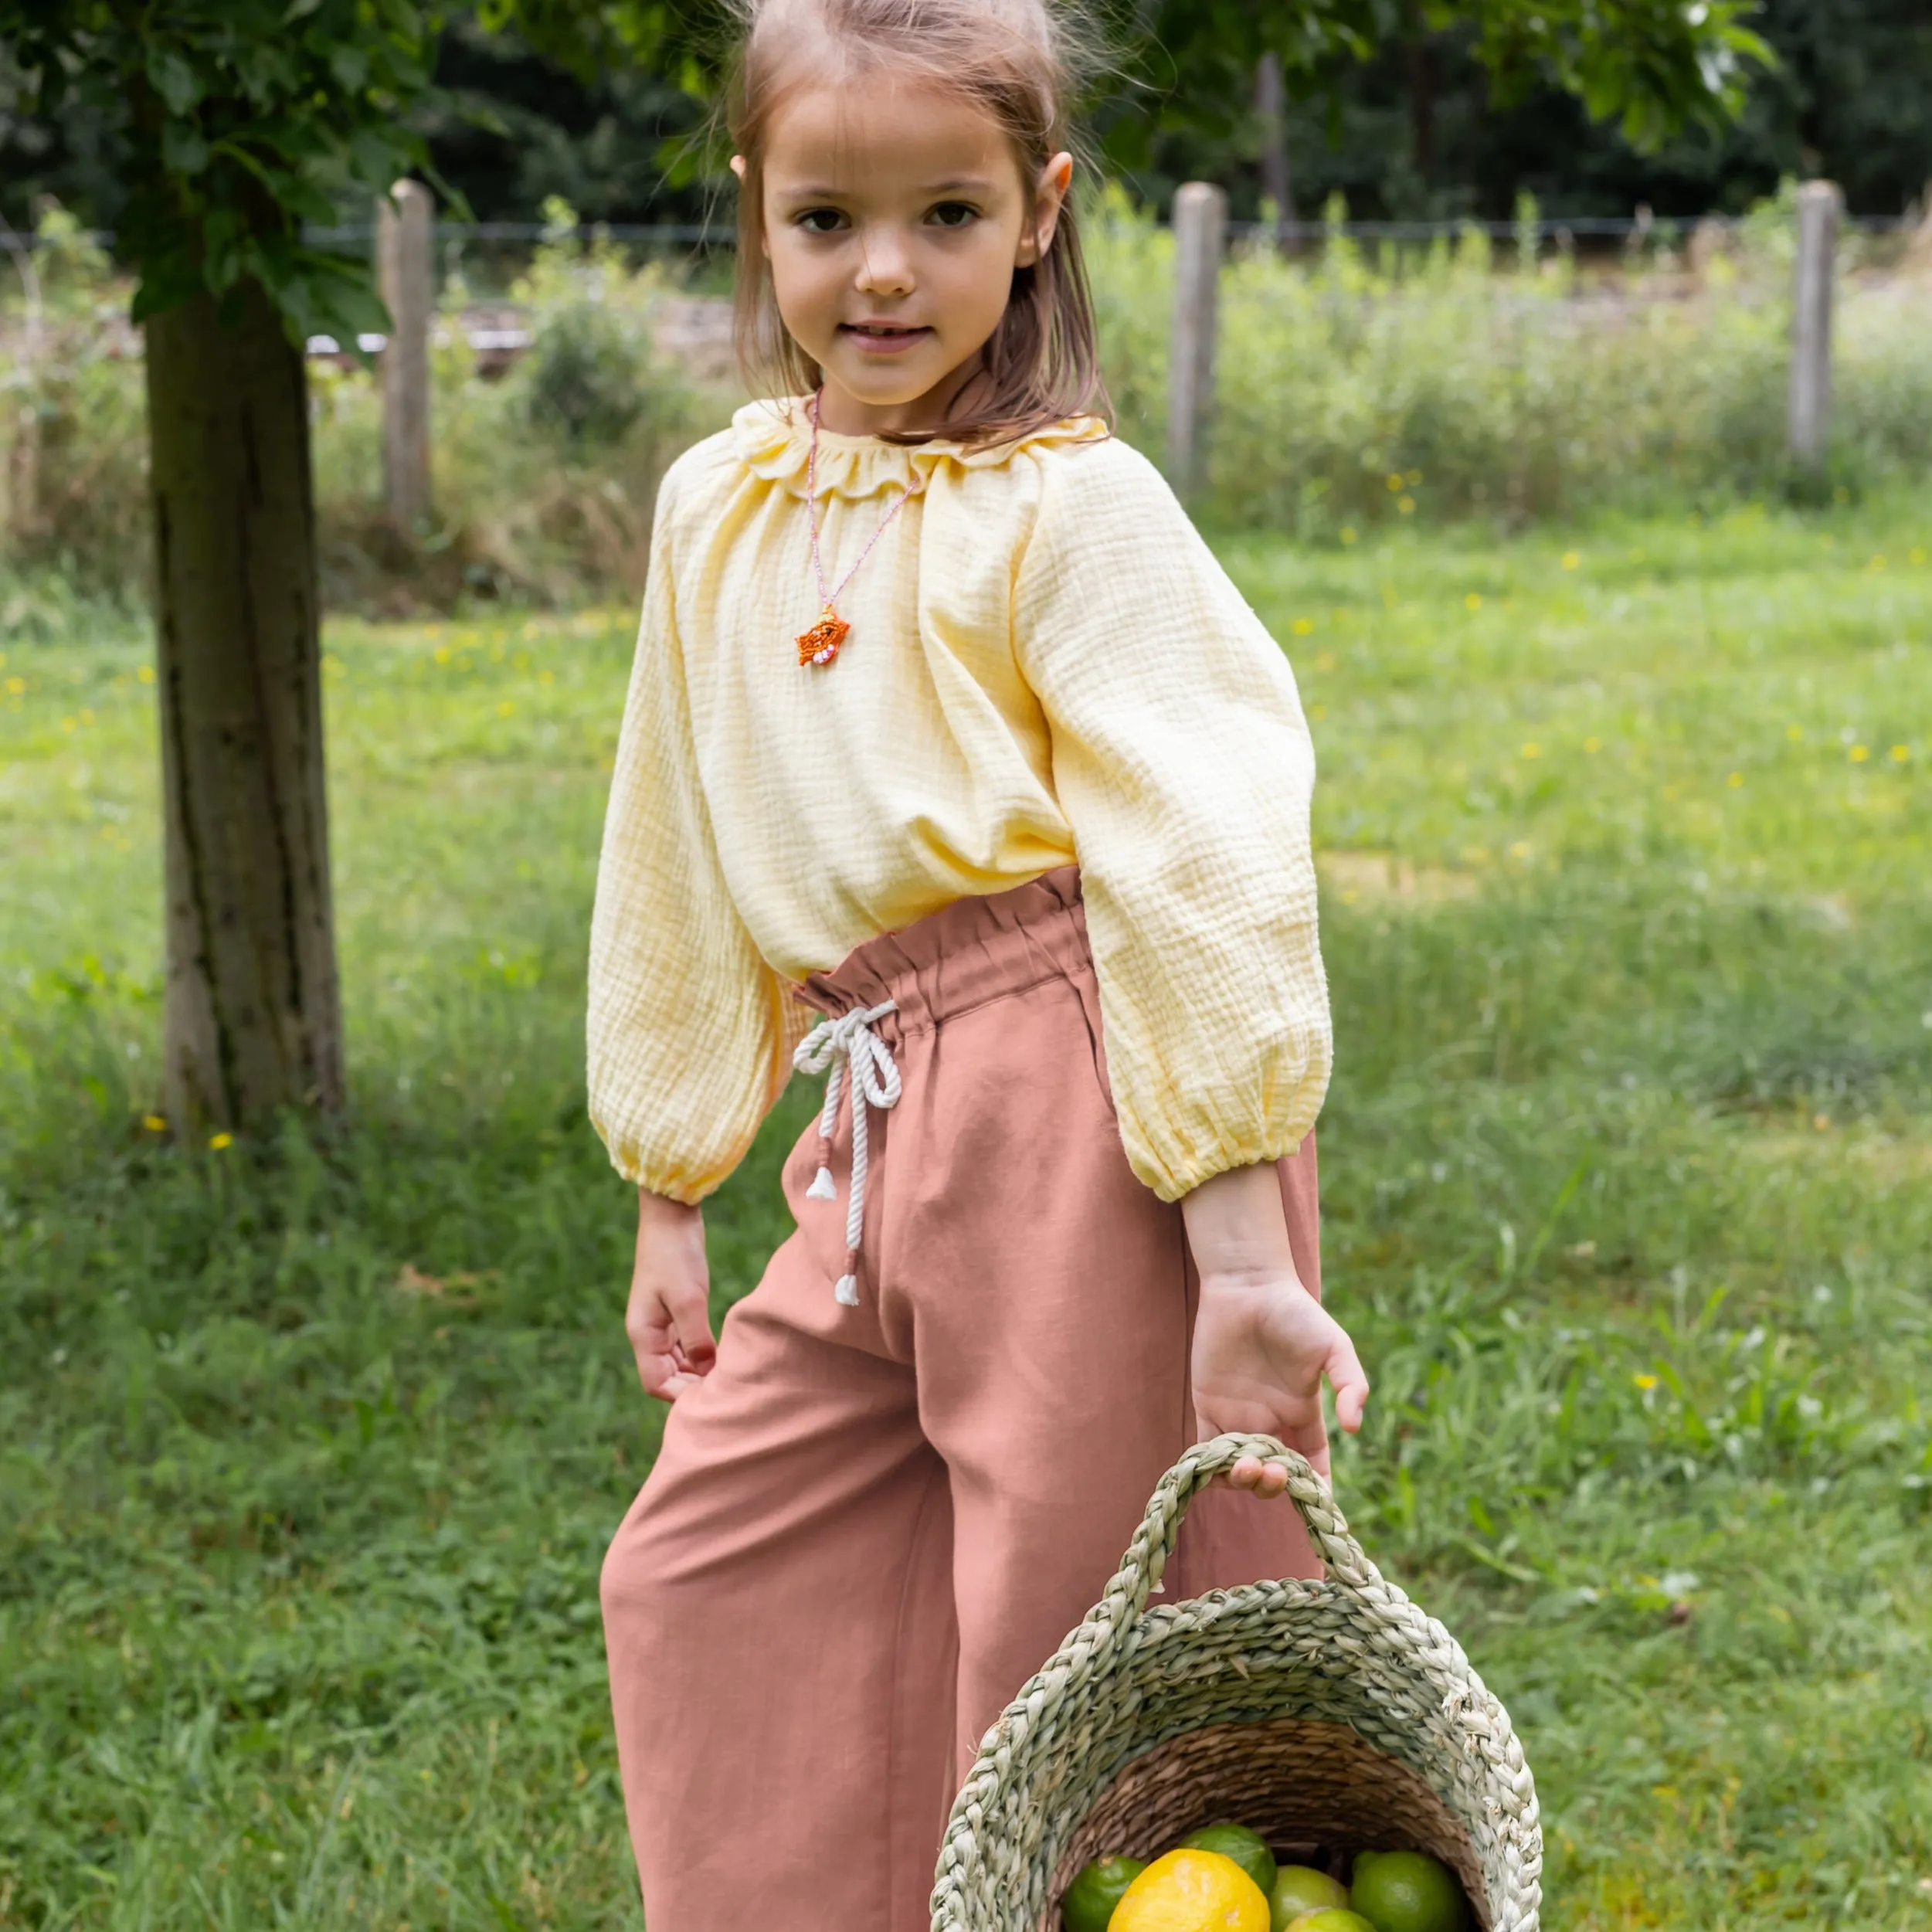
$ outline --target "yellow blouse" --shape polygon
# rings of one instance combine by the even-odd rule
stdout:
[[[915,488],[837,601],[852,627],[834,665],[801,667],[793,640],[818,616],[806,504],[809,427],[797,402],[759,402],[678,459],[660,489],[643,615],[606,825],[592,936],[588,1031],[589,1110],[620,1173],[677,1200],[700,1200],[732,1171],[781,1088],[809,1015],[788,986],[964,895],[1004,891],[1072,861],[1080,864],[1121,1132],[1133,1171],[1163,1199],[1174,1200],[1221,1170],[1292,1153],[1320,1110],[1333,1051],[1309,834],[1314,756],[1291,670],[1152,466],[1092,419],[1070,421],[993,451],[821,434],[817,472],[825,576],[837,586],[908,482]]]

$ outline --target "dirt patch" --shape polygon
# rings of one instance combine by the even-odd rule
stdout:
[[[1479,881],[1471,873],[1416,864],[1395,854],[1353,851],[1319,852],[1317,868],[1323,884],[1349,905],[1361,901],[1399,902],[1421,906],[1472,899],[1480,892]]]
[[[1803,1131],[1784,1127],[1746,1135],[1740,1143],[1747,1156],[1771,1166],[1829,1166],[1881,1192],[1932,1183],[1932,1137],[1899,1136],[1862,1129],[1839,1132],[1827,1115],[1819,1115],[1824,1124]]]

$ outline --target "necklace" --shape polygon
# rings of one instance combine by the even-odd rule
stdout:
[[[821,559],[816,480],[816,464],[819,436],[819,392],[815,392],[808,405],[813,426],[808,464],[808,514],[812,562],[822,606],[820,619],[796,639],[800,667],[828,667],[835,660],[851,625],[837,614],[835,606],[837,596],[846,589],[881,536],[915,489],[915,483],[908,483],[885,511],[853,565],[836,585],[828,590]]]

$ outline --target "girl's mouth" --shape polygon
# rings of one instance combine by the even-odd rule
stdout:
[[[854,343],[864,353],[890,355],[905,351],[932,334],[930,328],[873,323],[840,324],[839,333]]]

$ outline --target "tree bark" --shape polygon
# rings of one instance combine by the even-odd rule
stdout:
[[[1435,83],[1433,52],[1418,6],[1412,2],[1408,10],[1409,36],[1404,51],[1410,106],[1412,164],[1415,174],[1424,185],[1428,185],[1434,169]]]
[[[223,314],[206,293],[145,324],[164,798],[167,973],[163,1036],[167,1109],[177,1132],[247,1126],[289,1106],[334,1111],[343,1101],[341,1029],[328,854],[315,534],[304,362],[260,287],[247,283],[229,295]]]
[[[1282,73],[1278,56],[1272,49],[1263,53],[1258,63],[1256,77],[1256,106],[1261,133],[1259,159],[1262,193],[1275,206],[1276,250],[1284,256],[1292,252],[1292,225],[1295,219],[1289,162],[1285,140],[1285,103]]]

